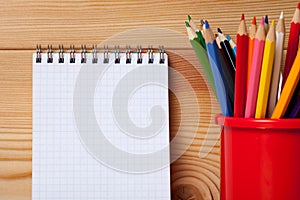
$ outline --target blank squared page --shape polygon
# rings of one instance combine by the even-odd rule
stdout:
[[[147,199],[170,199],[169,136],[168,77],[168,61],[166,53],[164,64],[159,63],[159,54],[154,52],[154,64],[148,64],[148,55],[143,53],[143,60],[141,64],[137,64],[137,54],[133,52],[131,63],[126,63],[125,53],[120,53],[120,63],[115,65],[113,53],[109,54],[109,63],[103,63],[103,54],[98,54],[98,63],[92,63],[92,54],[87,53],[87,62],[81,64],[80,54],[75,53],[75,63],[69,63],[69,54],[64,54],[64,63],[58,63],[58,53],[53,53],[53,63],[47,63],[47,54],[42,53],[42,63],[36,63],[36,54],[33,55],[33,123],[32,199],[54,200],[67,199],[114,199],[142,200]]]

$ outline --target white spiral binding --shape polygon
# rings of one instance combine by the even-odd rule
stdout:
[[[103,60],[99,61],[98,56],[98,50],[96,45],[93,45],[90,53],[92,53],[92,63],[94,64],[98,63],[98,62],[108,63],[109,61],[109,53],[114,53],[115,57],[114,63],[119,65],[120,61],[120,55],[121,51],[119,46],[115,46],[114,51],[110,52],[109,52],[108,45],[104,46],[103,52]],[[71,63],[75,63],[76,61],[76,51],[74,45],[70,45],[69,54],[68,60],[65,60],[65,54],[68,53],[64,51],[64,49],[63,45],[59,45],[58,50],[58,63],[64,63],[68,62]],[[131,52],[130,46],[126,46],[126,48],[124,52],[126,56],[126,64],[130,64],[132,59],[132,53],[138,53],[137,54],[137,64],[141,64],[143,61],[143,57],[142,55],[144,51],[143,50],[141,46],[139,45],[136,50],[135,52]],[[87,62],[87,58],[86,54],[88,53],[86,47],[86,45],[81,45],[80,56],[81,54],[81,62],[82,64]],[[159,62],[160,64],[164,64],[165,60],[165,51],[163,46],[159,46],[158,50],[159,56]],[[42,62],[42,58],[41,53],[42,53],[42,49],[40,44],[39,43],[36,47],[36,63],[40,63]],[[53,52],[52,45],[48,45],[47,48],[47,63],[53,63]],[[153,52],[154,53],[152,46],[149,46],[146,52],[147,52],[148,56],[148,64],[153,64],[154,60]]]

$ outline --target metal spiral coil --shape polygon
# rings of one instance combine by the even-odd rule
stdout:
[[[70,45],[69,52],[69,59],[67,62],[65,59],[65,51],[63,45],[59,45],[57,53],[58,53],[58,63],[66,63],[64,62],[75,63],[76,61],[76,49],[74,45]],[[141,45],[138,45],[136,49],[137,57],[137,64],[143,63],[143,52],[147,52],[148,56],[148,64],[154,64],[154,57],[153,55],[154,51],[152,46],[148,46],[148,49],[144,51],[143,50]],[[97,45],[92,45],[92,49],[90,53],[92,54],[92,63],[95,64],[99,62],[98,57],[98,50]],[[81,58],[80,62],[83,64],[87,62],[87,50],[86,45],[81,45],[80,54]],[[121,51],[119,46],[117,45],[111,53],[113,53],[115,57],[114,63],[119,64],[121,59],[120,55]],[[124,52],[126,57],[126,64],[131,64],[132,60],[132,53],[131,49],[129,45],[127,45]],[[36,47],[36,54],[35,63],[42,63],[42,49],[39,43]],[[47,56],[47,63],[53,63],[53,52],[52,45],[48,45],[46,50]],[[165,62],[165,51],[163,46],[159,46],[158,50],[159,56],[159,63],[162,64]],[[109,49],[106,44],[103,49],[103,63],[109,63]]]

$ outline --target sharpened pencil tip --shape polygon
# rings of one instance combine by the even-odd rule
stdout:
[[[241,20],[241,21],[245,19],[244,13],[242,13]]]
[[[186,27],[191,27],[189,23],[186,21],[185,20]]]
[[[191,21],[191,17],[192,16],[188,15],[188,21]]]
[[[255,25],[256,25],[256,17],[254,16],[252,20],[252,24]]]
[[[281,10],[280,19],[283,19],[284,17],[284,12],[282,11]]]
[[[298,2],[297,8],[300,9],[300,2]]]
[[[260,22],[260,25],[264,25],[264,18],[263,16]]]
[[[208,29],[210,28],[210,26],[207,20],[205,22],[205,28]]]
[[[264,19],[264,23],[269,24],[268,17],[268,15],[266,15]]]
[[[219,28],[217,28],[218,33],[221,33],[222,35],[222,30]]]
[[[200,22],[202,26],[205,25],[205,21],[202,19],[201,18]]]

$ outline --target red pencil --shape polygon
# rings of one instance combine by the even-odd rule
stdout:
[[[234,117],[244,117],[246,101],[247,81],[247,74],[248,68],[247,70],[248,62],[248,46],[249,38],[247,34],[247,30],[244,17],[244,14],[242,14],[241,21],[238,30],[237,36],[237,40],[236,69],[235,85],[234,96]]]
[[[290,32],[289,36],[287,52],[286,56],[286,60],[284,69],[283,80],[282,85],[284,85],[286,80],[288,76],[294,61],[297,53],[298,48],[298,44],[300,29],[300,2],[299,2],[295,11],[290,27]]]

